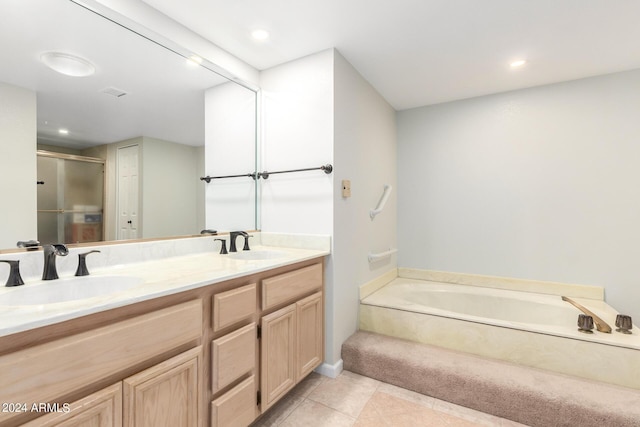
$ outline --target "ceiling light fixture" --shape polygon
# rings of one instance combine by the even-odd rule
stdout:
[[[76,77],[83,77],[93,75],[95,72],[95,66],[88,61],[82,58],[69,54],[57,52],[48,52],[41,55],[42,62],[50,68],[64,75]]]
[[[517,68],[523,66],[525,63],[526,65],[526,60],[517,60],[510,63],[510,65],[511,68]]]
[[[193,55],[187,58],[186,57],[186,61],[187,65],[194,66],[198,66],[202,64],[203,60],[202,58],[196,55]]]
[[[66,135],[70,134],[69,133],[69,131],[67,129],[61,128],[58,130],[59,134]]]
[[[267,39],[269,38],[269,34],[266,30],[260,29],[255,29],[251,34],[254,39],[262,41]]]

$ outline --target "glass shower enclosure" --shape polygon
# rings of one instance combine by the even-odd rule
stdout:
[[[55,153],[44,151],[38,151],[37,158],[38,187],[37,198],[38,239],[41,244],[60,243],[78,243],[102,241],[104,234],[103,207],[104,201],[104,160],[95,158]]]

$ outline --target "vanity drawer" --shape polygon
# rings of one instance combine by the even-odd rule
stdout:
[[[323,278],[323,271],[322,264],[315,264],[297,270],[262,280],[262,309],[265,310],[275,307],[283,303],[297,299],[322,288]]]
[[[217,294],[213,296],[213,312],[212,317],[213,331],[217,332],[240,321],[251,317],[256,312],[257,296],[256,297],[257,285],[253,283],[242,287]]]
[[[213,341],[212,346],[212,392],[215,393],[253,370],[256,364],[256,356],[257,334],[256,324],[253,323],[235,331]]]
[[[211,427],[244,427],[250,424],[257,416],[256,385],[255,378],[256,377],[252,376],[247,379],[211,403]]]
[[[91,384],[117,374],[167,351],[192,342],[200,338],[202,334],[202,300],[198,299],[115,323],[110,325],[18,351],[0,357],[0,376],[2,384],[0,388],[0,402],[24,402],[30,407],[32,403],[45,402],[52,402],[74,390],[78,390]],[[0,423],[19,414],[0,412]]]

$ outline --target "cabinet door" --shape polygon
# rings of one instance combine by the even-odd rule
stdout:
[[[123,384],[124,420],[123,427],[194,427],[198,425],[199,403],[199,371],[201,364],[202,347],[197,347],[172,358],[124,380]]]
[[[261,408],[263,412],[272,405],[289,390],[295,385],[296,377],[295,368],[296,304],[292,304],[262,318],[261,368]]]
[[[256,324],[253,323],[217,339],[212,342],[212,389],[213,393],[217,392],[253,370],[256,364],[256,347],[257,341]]]
[[[322,292],[318,292],[296,303],[297,341],[297,351],[296,358],[297,376],[296,381],[299,381],[312,371],[322,362],[324,355],[323,342],[324,344],[323,331],[323,313]]]
[[[70,404],[66,413],[62,407],[63,412],[54,412],[43,416],[33,421],[23,425],[23,427],[117,427],[122,427],[122,387],[120,382],[114,385],[99,391]]]

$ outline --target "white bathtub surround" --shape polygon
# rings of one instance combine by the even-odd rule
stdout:
[[[399,269],[395,268],[385,273],[378,277],[360,286],[359,290],[360,294],[360,301],[383,287],[390,282],[398,277],[398,270]]]
[[[547,283],[545,289],[548,294],[508,290],[509,281],[489,289],[489,281],[478,286],[409,279],[401,277],[362,299],[360,309],[360,329],[506,361],[634,388],[640,389],[640,333],[635,326],[632,335],[598,333],[584,334],[577,331],[577,318],[580,311],[560,298],[560,293],[567,290],[566,285],[556,288]],[[577,301],[592,311],[614,328],[616,311],[601,300],[574,297]],[[520,287],[516,280],[511,289]],[[580,286],[574,285],[580,295]]]
[[[117,293],[80,300],[39,305],[21,306],[3,306],[0,312],[0,335],[6,335],[142,301],[188,290],[329,254],[328,236],[300,236],[301,246],[314,246],[319,249],[302,249],[295,247],[295,238],[283,236],[292,246],[272,246],[262,245],[260,233],[256,231],[250,241],[252,252],[278,250],[284,256],[275,258],[252,260],[235,259],[229,256],[219,254],[220,242],[214,242],[214,238],[228,238],[228,236],[214,236],[132,243],[122,243],[92,247],[72,248],[68,256],[56,258],[60,278],[73,277],[78,261],[77,254],[98,248],[101,252],[87,256],[87,264],[91,277],[122,276],[141,278],[143,283],[130,289]],[[41,285],[43,251],[0,254],[1,259],[21,259],[21,271],[26,284],[16,288],[0,287],[0,299],[3,294],[19,292],[30,287]],[[0,270],[0,282],[5,283],[9,268]],[[42,284],[46,286],[55,286],[56,280]]]
[[[600,300],[604,300],[604,287],[585,285],[523,279],[473,274],[403,268],[398,268],[398,277],[430,281],[502,289],[530,292],[538,293]]]

